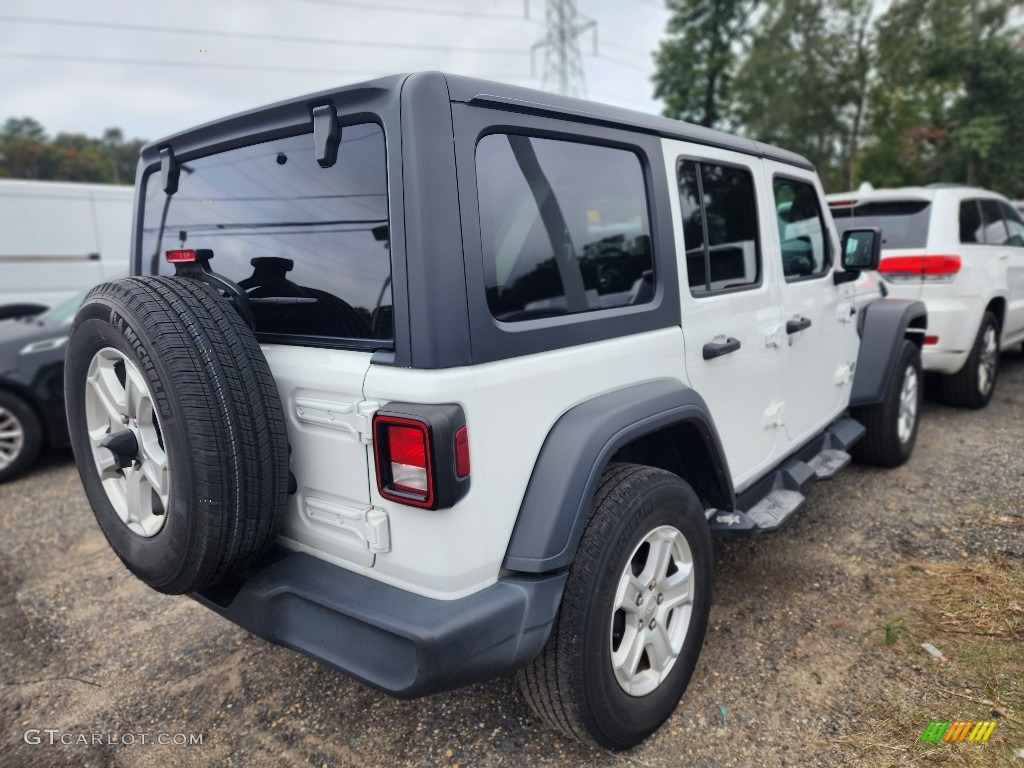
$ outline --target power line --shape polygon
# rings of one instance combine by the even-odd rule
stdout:
[[[192,62],[102,57],[21,53],[0,53],[1,59],[19,59],[126,65],[167,67],[174,68],[196,68],[277,72],[334,74],[339,77],[353,75],[378,77],[395,73],[378,70],[355,70],[340,68],[314,68],[229,64],[206,62]],[[485,78],[504,79],[523,78],[521,74],[485,73],[477,76]]]
[[[629,62],[622,59],[604,54],[593,57],[599,60],[602,60],[639,71],[648,72],[651,70],[651,65],[644,66]]]
[[[518,55],[522,53],[520,49],[473,47],[461,47],[450,45],[437,45],[417,43],[396,43],[334,39],[330,38],[242,32],[123,23],[117,22],[101,22],[73,19],[62,19],[0,15],[0,21],[47,25],[142,31],[182,35],[200,35],[207,38],[227,38],[260,40],[276,42],[290,42],[337,46],[418,50],[448,52],[455,51],[485,54]]]
[[[511,21],[521,21],[534,22],[524,16],[476,11],[451,10],[402,6],[364,2],[358,2],[354,0],[307,0],[307,2],[315,2],[320,4],[343,7],[357,8],[376,11],[390,11],[437,16],[460,17],[470,17],[496,19]]]

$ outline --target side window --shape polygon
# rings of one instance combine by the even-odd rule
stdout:
[[[717,291],[754,286],[760,282],[760,251],[757,233],[756,201],[752,176],[748,170],[731,166],[682,159],[677,166],[677,178],[685,245],[688,281],[693,295],[698,296]]]
[[[822,214],[816,189],[812,184],[783,177],[774,177],[773,184],[784,274],[787,280],[818,277],[826,273],[830,265],[830,260],[827,231]]]
[[[980,205],[984,222],[985,242],[991,245],[1007,245],[1009,239],[1006,226],[999,205],[999,201],[992,199],[981,199]]]
[[[495,319],[509,322],[649,303],[655,298],[649,215],[642,167],[638,155],[626,150],[566,141],[502,134],[485,135],[477,145],[476,162],[484,273],[488,306]]]
[[[960,203],[959,214],[959,220],[960,242],[964,244],[984,243],[984,227],[979,206],[977,200],[965,200]]]
[[[1009,233],[1009,240],[1007,241],[1009,245],[1019,247],[1024,247],[1024,223],[1019,212],[1014,207],[1007,203],[1000,201],[1000,208],[1003,213],[1005,222]]]

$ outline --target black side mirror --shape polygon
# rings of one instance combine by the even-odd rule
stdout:
[[[877,269],[880,261],[882,238],[881,230],[875,226],[870,228],[852,229],[843,233],[841,244],[841,262],[844,269],[859,271]]]

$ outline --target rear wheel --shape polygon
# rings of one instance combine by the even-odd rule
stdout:
[[[21,398],[10,392],[0,390],[0,483],[14,478],[28,470],[38,457],[43,441],[42,427],[40,421],[32,407]]]
[[[942,400],[951,405],[973,408],[981,408],[987,405],[993,394],[998,374],[999,356],[999,322],[993,313],[985,312],[972,349],[963,368],[955,374],[943,376],[940,381]]]
[[[704,511],[693,490],[679,477],[662,470],[627,464],[612,464],[603,474],[589,521],[570,571],[558,618],[543,652],[519,673],[520,687],[537,716],[569,736],[604,747],[623,750],[640,742],[671,715],[687,685],[703,643],[711,599],[712,565],[711,541]]]
[[[916,441],[923,389],[920,351],[916,345],[905,339],[901,341],[900,350],[890,380],[887,384],[883,402],[875,405],[851,409],[851,415],[866,427],[865,436],[853,446],[852,455],[860,462],[883,467],[893,467],[901,465],[909,459]]]
[[[272,541],[284,516],[287,491],[287,442],[283,413],[269,368],[252,333],[231,306],[204,285],[182,278],[129,278],[94,288],[77,313],[69,343],[64,377],[70,436],[84,488],[99,524],[115,552],[135,575],[160,592],[179,593],[199,590],[254,562]]]

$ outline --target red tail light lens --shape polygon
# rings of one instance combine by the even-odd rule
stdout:
[[[460,405],[452,404],[389,403],[388,410],[380,410],[373,416],[372,438],[378,490],[382,499],[425,509],[445,509],[453,507],[468,493],[470,485],[470,459],[466,418]]]
[[[950,279],[961,270],[962,263],[961,258],[956,255],[924,255],[920,256],[892,256],[883,258],[879,266],[879,271],[884,274],[894,276]]]
[[[429,447],[429,436],[426,425],[414,420],[389,417],[378,434],[383,438],[377,442],[377,465],[379,473],[383,473],[381,487],[385,497],[390,492],[395,500],[426,506],[431,506],[433,494]]]
[[[177,263],[190,263],[196,261],[196,254],[195,250],[189,249],[181,249],[177,250],[167,250],[165,254],[166,260],[167,262],[172,264]]]
[[[454,446],[456,475],[459,479],[467,477],[470,473],[470,462],[467,427],[463,426],[457,430],[454,436]]]
[[[938,344],[939,338],[937,335],[925,335],[923,341],[924,345],[932,346]]]

